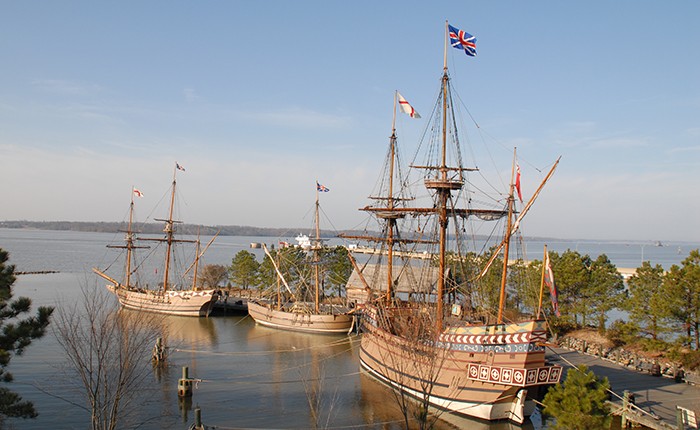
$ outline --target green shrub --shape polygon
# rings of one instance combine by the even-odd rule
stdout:
[[[600,379],[584,365],[575,368],[569,369],[564,382],[552,387],[545,396],[543,402],[545,406],[543,413],[554,418],[556,422],[550,429],[583,430],[592,430],[609,429],[612,418],[606,402],[610,385],[607,378]]]

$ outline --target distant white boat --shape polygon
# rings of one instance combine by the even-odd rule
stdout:
[[[305,250],[309,250],[311,247],[311,241],[308,235],[302,234],[298,234],[295,239],[297,243],[297,247],[298,246]]]

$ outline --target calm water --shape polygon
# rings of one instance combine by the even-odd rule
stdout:
[[[193,423],[193,407],[200,405],[204,424],[218,428],[297,429],[313,427],[309,405],[312,392],[318,393],[318,413],[323,428],[400,428],[401,415],[389,390],[360,371],[357,355],[358,339],[352,337],[311,335],[282,332],[257,326],[247,317],[216,317],[199,319],[168,317],[163,336],[171,350],[168,367],[153,377],[139,404],[134,429],[186,429]],[[105,244],[118,242],[120,235],[111,234],[0,229],[0,248],[10,251],[10,261],[20,271],[56,270],[61,273],[40,275],[21,275],[15,285],[15,295],[32,297],[34,306],[44,305],[59,306],[81,299],[81,287],[104,288],[91,272],[92,266],[102,267],[115,256],[114,250],[105,249]],[[16,378],[10,388],[34,403],[40,415],[35,420],[8,420],[8,427],[27,429],[85,429],[89,423],[80,390],[62,371],[64,357],[51,333],[29,346],[23,357],[14,357],[9,368]],[[549,249],[560,252],[570,249],[595,257],[605,252],[618,267],[637,267],[643,259],[669,267],[685,258],[690,250],[699,248],[690,244],[666,244],[660,247],[652,244],[573,242],[548,242]],[[293,241],[293,237],[283,238],[219,237],[207,253],[205,264],[228,264],[238,251],[249,248],[251,242],[275,243],[279,240]],[[176,394],[182,366],[189,366],[190,377],[202,380],[195,389],[191,402],[181,402]],[[437,428],[508,429],[518,427],[505,423],[492,424],[461,420],[454,424],[442,423]],[[527,245],[529,259],[541,258],[542,243],[534,242]],[[263,251],[253,250],[261,260]]]

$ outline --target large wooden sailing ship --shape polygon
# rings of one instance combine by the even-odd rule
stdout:
[[[173,214],[176,191],[176,175],[180,167],[176,164],[171,185],[168,218],[157,220],[164,222],[164,237],[158,238],[137,237],[133,229],[134,196],[136,192],[132,192],[127,229],[125,233],[124,245],[109,245],[107,247],[125,249],[123,280],[118,280],[108,275],[105,270],[92,268],[96,274],[109,281],[108,290],[114,293],[122,307],[135,310],[173,315],[198,317],[210,314],[217,296],[214,289],[202,289],[197,287],[197,272],[200,255],[198,240],[177,239],[175,225],[180,222],[173,219]],[[192,270],[193,276],[190,285],[184,274],[176,279],[173,273],[173,258],[175,246],[184,243],[197,244],[196,254],[191,265],[184,272]],[[165,247],[163,265],[150,266],[143,261],[136,264],[135,251],[140,248],[147,248],[136,244],[136,240],[157,242]],[[162,283],[155,288],[149,287],[148,282],[142,282],[139,271],[152,270],[157,274],[159,269],[162,270]]]
[[[297,285],[290,286],[287,282],[276,261],[264,245],[264,249],[277,274],[277,291],[271,298],[250,300],[248,306],[249,315],[260,325],[279,329],[322,334],[349,333],[353,326],[354,317],[346,306],[322,301],[323,289],[321,279],[321,255],[324,248],[323,240],[320,235],[319,216],[319,187],[317,184],[315,208],[315,219],[314,223],[315,237],[311,238],[302,248],[306,259],[312,269],[311,282],[307,282],[303,277],[297,281]],[[305,293],[311,293],[314,298],[301,297]],[[311,285],[311,288],[302,288],[306,285]]]
[[[463,167],[454,115],[452,94],[447,64],[447,31],[446,27],[445,59],[441,81],[441,89],[430,129],[433,138],[424,152],[429,155],[426,164],[410,166],[421,172],[422,182],[430,199],[428,204],[418,207],[419,196],[410,196],[405,185],[411,183],[398,175],[396,133],[393,125],[388,158],[387,178],[380,181],[384,186],[373,204],[362,209],[378,220],[382,231],[380,236],[344,236],[377,243],[380,263],[358,262],[352,279],[361,281],[353,289],[367,292],[368,301],[362,306],[360,363],[370,374],[424,404],[440,410],[487,420],[508,420],[521,424],[534,409],[533,399],[540,386],[559,382],[562,367],[546,365],[544,343],[548,336],[546,321],[535,317],[518,318],[513,314],[507,318],[504,313],[509,243],[525,213],[556,166],[552,168],[535,195],[516,217],[513,178],[507,194],[490,208],[472,208],[474,189],[468,189],[467,173],[475,169]],[[474,218],[484,221],[505,220],[504,237],[496,248],[503,251],[502,279],[498,309],[478,307],[472,293],[487,258],[472,258],[461,240]],[[473,261],[482,262],[478,270],[466,266]],[[427,254],[432,258],[409,258]]]

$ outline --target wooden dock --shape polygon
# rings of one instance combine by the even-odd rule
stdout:
[[[686,410],[700,412],[700,386],[693,385],[662,376],[655,376],[630,369],[604,359],[563,348],[548,348],[547,359],[551,362],[567,368],[584,364],[599,377],[607,377],[615,395],[610,401],[617,407],[618,411],[622,409],[624,392],[628,391],[634,395],[634,404],[641,410],[629,419],[655,429],[679,429],[677,422],[678,406]]]

